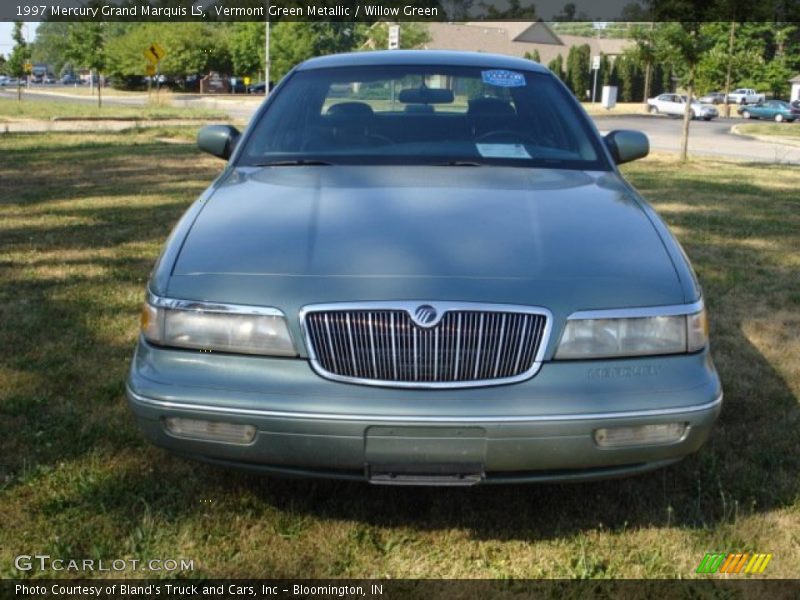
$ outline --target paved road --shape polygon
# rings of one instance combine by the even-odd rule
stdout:
[[[729,133],[733,125],[748,122],[740,118],[719,118],[709,122],[701,121],[693,121],[690,126],[689,153],[696,155],[706,155],[743,160],[800,164],[800,146],[794,146],[757,140]],[[633,115],[629,116],[594,117],[597,126],[603,132],[615,129],[639,129],[648,135],[652,149],[657,151],[680,152],[682,119],[662,116]],[[787,128],[800,128],[800,123],[794,122],[781,125]],[[756,123],[760,121],[750,121]]]
[[[731,126],[745,122],[742,118],[720,118],[709,122],[695,121],[691,123],[689,149],[690,154],[763,162],[800,164],[800,146],[792,146],[780,143],[757,140],[729,133]],[[676,153],[680,151],[682,121],[678,118],[646,115],[631,115],[627,116],[598,116],[593,117],[599,129],[604,132],[614,129],[636,129],[648,134],[652,150]],[[211,108],[226,112],[235,120],[248,120],[263,100],[263,96],[202,96],[191,94],[175,94],[172,101],[179,106]],[[27,98],[32,100],[43,99],[87,103],[96,102],[96,98],[88,96],[69,95],[69,86],[45,88],[46,93],[39,93],[34,89],[27,94]],[[143,105],[146,101],[146,94],[118,96],[109,95],[104,97],[105,104]],[[0,98],[16,98],[16,88],[0,88]],[[800,128],[800,122],[783,124],[787,128]]]

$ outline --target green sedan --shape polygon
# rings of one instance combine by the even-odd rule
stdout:
[[[396,50],[320,57],[299,65],[271,92],[243,134],[229,126],[208,126],[198,134],[200,148],[228,161],[223,171],[175,225],[147,285],[141,328],[127,383],[128,402],[143,432],[153,443],[175,453],[216,465],[279,474],[350,479],[379,484],[436,485],[583,480],[634,474],[669,465],[701,448],[722,407],[722,387],[710,355],[705,298],[684,252],[655,211],[622,177],[616,165],[648,155],[648,139],[638,131],[617,130],[601,136],[578,102],[555,75],[532,61],[490,54]]]
[[[738,108],[738,113],[744,118],[749,119],[753,118],[762,119],[771,119],[777,122],[793,122],[800,117],[800,109],[794,107],[788,102],[777,100],[772,100],[752,105],[745,105]]]

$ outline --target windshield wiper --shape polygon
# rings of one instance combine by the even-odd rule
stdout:
[[[290,160],[268,161],[254,164],[249,166],[259,167],[278,166],[332,166],[334,163],[321,160],[311,159],[294,159]]]
[[[432,163],[431,166],[448,166],[471,167],[476,167],[485,166],[485,163],[475,162],[477,161],[461,160],[453,160],[442,162]]]

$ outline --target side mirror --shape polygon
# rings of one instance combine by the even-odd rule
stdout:
[[[202,128],[198,133],[197,139],[198,147],[205,152],[226,160],[230,157],[239,139],[240,133],[236,128],[228,125],[210,125]]]
[[[648,155],[649,151],[649,141],[646,135],[640,131],[630,130],[615,130],[608,133],[605,137],[605,142],[616,164],[621,164],[642,158]]]

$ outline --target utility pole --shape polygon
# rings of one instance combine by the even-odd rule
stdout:
[[[267,0],[266,5],[265,39],[265,79],[264,77],[265,85],[265,96],[269,95],[270,89],[270,23],[269,14],[270,2]]]

